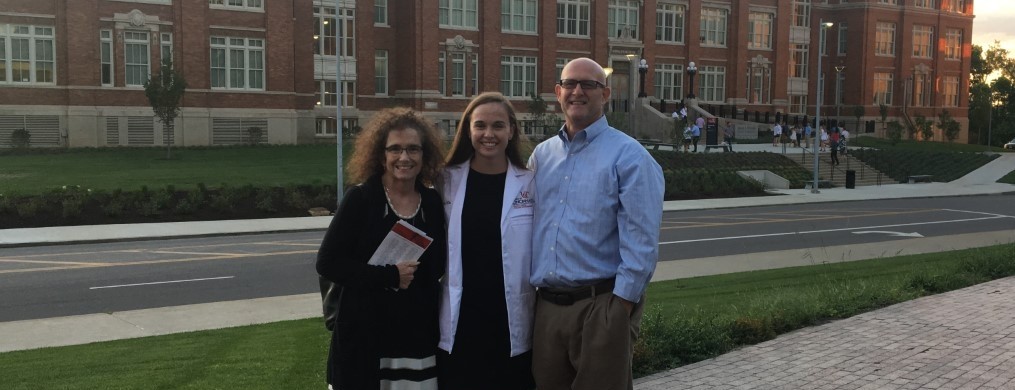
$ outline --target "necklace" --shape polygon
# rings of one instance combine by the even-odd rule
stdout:
[[[388,205],[394,214],[401,219],[410,220],[416,217],[416,215],[420,212],[422,196],[419,196],[419,202],[418,202],[415,210],[412,214],[408,216],[404,216],[398,213],[397,209],[394,206],[390,198],[388,188],[384,185],[385,195]],[[386,209],[385,214],[386,214]]]

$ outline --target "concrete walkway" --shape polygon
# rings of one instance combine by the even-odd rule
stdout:
[[[957,388],[1015,389],[1015,278],[1009,278],[961,290],[916,300],[847,319],[790,333],[768,342],[738,350],[714,359],[636,380],[636,389],[876,389]],[[24,321],[0,322],[0,352],[185,332],[320,316],[319,294],[298,295]],[[690,210],[786,204],[788,195],[794,204],[944,196],[969,196],[1015,192],[1015,186],[994,182],[1015,168],[1015,154],[1007,154],[953,183],[895,184],[871,187],[821,189],[816,195],[809,190],[775,190],[784,196],[676,201],[665,202],[664,210]],[[331,217],[308,217],[261,220],[62,227],[0,230],[0,248],[68,242],[92,242],[283,231],[324,230]],[[895,251],[873,244],[861,251],[854,247],[823,247],[820,251],[796,250],[751,254],[752,263],[745,266],[741,256],[725,256],[660,263],[653,281],[723,273],[801,265],[824,261],[814,256],[843,261],[882,257]],[[1015,241],[1015,229],[1007,231],[973,234],[958,240],[965,247],[977,247]],[[913,239],[906,242],[907,253],[924,253],[955,249],[930,239]],[[737,146],[738,151],[777,149],[768,144]]]

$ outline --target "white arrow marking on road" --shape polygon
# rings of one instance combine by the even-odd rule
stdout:
[[[920,234],[916,232],[910,233],[897,232],[891,231],[854,231],[853,234],[885,234],[896,237],[921,237],[919,238],[925,237]]]
[[[114,288],[125,287],[152,285],[161,284],[178,283],[200,281],[227,279],[233,278],[235,276],[227,276],[223,277],[218,277],[195,279],[182,280],[166,281],[143,283],[116,285],[106,286],[92,287],[88,288],[91,290],[98,289]]]

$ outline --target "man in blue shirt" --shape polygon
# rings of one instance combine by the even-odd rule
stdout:
[[[701,128],[704,127],[704,118],[699,116],[696,120],[695,123],[692,127],[692,140],[693,148],[692,152],[697,152],[697,146],[700,139],[701,132]]]
[[[631,355],[633,343],[639,331],[644,292],[656,266],[664,187],[661,168],[642,145],[627,135],[609,126],[604,115],[604,105],[611,95],[603,68],[591,59],[580,58],[567,63],[555,92],[566,122],[557,135],[538,145],[530,158],[530,168],[535,169],[535,190],[537,198],[533,223],[533,251],[530,283],[538,288],[533,339],[533,372],[539,390],[574,389],[632,389]]]

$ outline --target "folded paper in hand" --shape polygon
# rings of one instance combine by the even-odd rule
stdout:
[[[417,261],[432,242],[434,240],[421,231],[403,220],[399,220],[385,237],[378,248],[369,260],[367,264],[374,265],[392,265],[403,262],[410,261]]]

